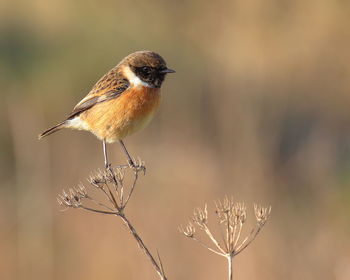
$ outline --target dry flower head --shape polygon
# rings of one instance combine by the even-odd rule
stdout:
[[[215,237],[208,225],[208,215],[207,204],[203,208],[196,208],[190,222],[184,227],[179,228],[182,233],[187,237],[199,242],[202,246],[219,255],[226,256],[233,256],[237,255],[245,249],[256,237],[269,218],[271,207],[263,207],[254,205],[254,209],[256,220],[255,226],[253,228],[243,239],[242,235],[243,227],[247,219],[247,213],[245,204],[241,202],[235,202],[233,198],[228,198],[227,196],[222,200],[215,201],[215,212],[218,223],[222,232],[222,245],[219,241],[219,238]],[[196,227],[207,235],[212,244],[210,245],[199,239],[196,234]]]
[[[115,168],[108,167],[106,170],[98,170],[92,173],[88,179],[90,186],[97,191],[104,197],[103,201],[91,194],[90,196],[83,184],[81,184],[76,187],[72,188],[67,191],[63,190],[57,197],[58,203],[62,206],[70,208],[77,208],[97,213],[114,215],[120,217],[123,222],[139,246],[139,247],[148,258],[161,280],[167,280],[159,254],[157,251],[157,256],[158,260],[154,257],[146,246],[141,238],[136,231],[134,227],[126,216],[124,210],[128,203],[134,191],[139,176],[139,172],[143,172],[145,175],[145,167],[143,162],[139,160],[135,167],[127,166],[119,166]],[[126,171],[131,171],[133,175],[130,184],[125,183]]]

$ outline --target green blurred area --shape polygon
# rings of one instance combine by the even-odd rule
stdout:
[[[102,144],[92,136],[83,132],[63,131],[39,142],[36,137],[40,132],[63,119],[101,76],[128,54],[137,50],[152,50],[161,54],[176,74],[168,76],[162,89],[163,99],[161,109],[149,127],[126,140],[130,152],[146,161],[148,172],[142,179],[128,210],[131,218],[149,246],[160,251],[169,279],[225,279],[224,261],[185,239],[176,231],[178,224],[185,223],[193,208],[229,194],[250,205],[254,202],[272,205],[272,216],[260,236],[235,262],[234,275],[239,279],[350,279],[350,190],[350,82],[350,2],[338,0],[297,0],[293,1],[261,0],[235,1],[66,1],[6,1],[0,2],[0,82],[1,86],[0,121],[0,279],[155,279],[156,275],[122,225],[116,219],[74,211],[61,212],[55,201],[57,192],[84,181],[92,170],[103,167]],[[109,147],[114,164],[125,160],[117,144]]]

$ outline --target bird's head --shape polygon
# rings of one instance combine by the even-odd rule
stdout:
[[[162,57],[158,54],[154,52],[148,51],[137,51],[125,57],[121,63],[123,66],[123,73],[129,81],[135,85],[141,85],[150,87],[155,88],[160,88],[164,79],[166,74],[175,72],[174,70],[167,68],[166,63]]]

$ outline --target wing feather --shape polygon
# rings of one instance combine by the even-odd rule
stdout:
[[[112,70],[109,72],[98,81],[87,96],[83,99],[75,106],[73,110],[69,115],[67,119],[71,119],[94,106],[99,103],[119,97],[129,86],[129,82],[118,73]]]

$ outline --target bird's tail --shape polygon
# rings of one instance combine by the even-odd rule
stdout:
[[[38,138],[39,140],[59,130],[65,127],[66,127],[66,121],[64,121],[48,129],[39,135]]]

